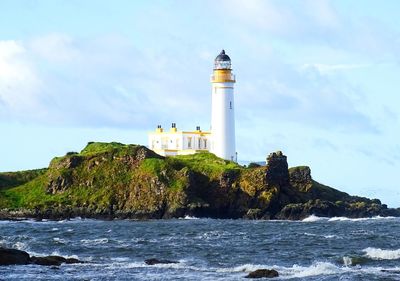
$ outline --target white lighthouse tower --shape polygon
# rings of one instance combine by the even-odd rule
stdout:
[[[211,152],[224,159],[233,161],[237,161],[235,142],[234,94],[234,89],[235,77],[232,73],[230,56],[226,55],[223,49],[220,54],[215,58],[213,74],[211,78],[212,86],[212,106],[211,131],[212,143]]]

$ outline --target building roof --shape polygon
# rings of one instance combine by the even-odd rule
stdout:
[[[226,56],[225,50],[222,50],[219,55],[215,58],[215,62],[222,61],[231,61],[230,57],[227,54]]]

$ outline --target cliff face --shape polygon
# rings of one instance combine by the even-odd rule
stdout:
[[[181,217],[187,215],[201,217],[267,219],[301,219],[312,214],[323,216],[345,216],[356,217],[380,215],[399,215],[397,210],[389,210],[377,200],[355,197],[315,182],[308,167],[296,167],[288,169],[287,158],[280,152],[272,153],[267,157],[267,167],[246,168],[229,161],[222,160],[209,153],[164,158],[143,146],[114,143],[91,143],[79,153],[69,153],[63,157],[53,158],[47,170],[42,170],[33,179],[29,177],[18,186],[5,186],[0,191],[0,216],[5,217],[20,216],[54,218],[62,218],[78,216],[104,218],[164,218]]]

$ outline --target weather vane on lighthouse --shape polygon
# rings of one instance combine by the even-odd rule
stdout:
[[[158,125],[156,131],[149,133],[149,148],[153,150],[160,155],[169,156],[191,154],[203,151],[209,151],[213,153],[217,156],[224,159],[237,162],[237,157],[235,139],[234,96],[234,89],[235,77],[232,72],[230,57],[222,50],[220,54],[215,58],[213,73],[211,77],[212,89],[212,103],[211,132],[202,131],[198,125],[195,131],[179,131],[173,122],[169,132],[165,132],[161,125]]]

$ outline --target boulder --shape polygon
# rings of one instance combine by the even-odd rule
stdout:
[[[66,258],[59,256],[52,256],[38,257],[32,256],[30,260],[31,263],[39,265],[50,266],[58,266],[62,264],[62,263],[71,264],[79,263],[83,263],[84,262],[77,260],[79,259],[71,258]]]
[[[84,263],[74,258],[66,258],[59,256],[51,256],[39,257],[31,256],[27,252],[19,250],[13,249],[0,248],[0,265],[20,265],[33,264],[49,266],[58,266],[64,263],[69,264],[80,263]]]
[[[24,251],[13,249],[0,248],[0,265],[24,265],[29,263],[30,262],[30,258],[28,253]]]
[[[259,269],[249,273],[245,278],[251,278],[255,279],[260,278],[274,278],[279,276],[279,274],[276,270],[272,269]]]
[[[164,264],[169,264],[180,263],[177,261],[165,260],[161,260],[154,258],[150,258],[152,259],[146,259],[145,262],[147,265]]]
[[[58,256],[52,256],[38,257],[32,256],[31,259],[31,263],[39,265],[50,266],[54,266],[52,265],[58,266],[66,262],[66,259],[62,257]]]

